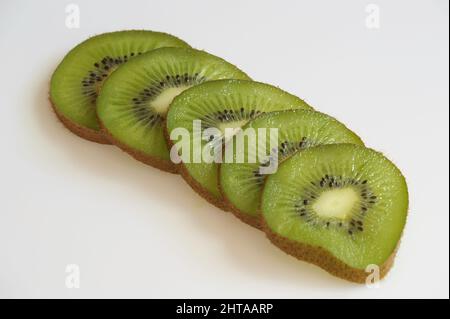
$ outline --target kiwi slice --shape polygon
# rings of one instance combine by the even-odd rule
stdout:
[[[237,131],[249,121],[264,113],[278,110],[299,109],[311,109],[309,105],[299,98],[271,85],[251,81],[239,80],[223,80],[206,83],[195,87],[183,93],[174,100],[169,109],[167,117],[167,136],[176,128],[183,128],[190,132],[190,145],[194,145],[195,134],[193,134],[193,120],[200,120],[203,133],[212,128],[217,131],[215,135],[209,136],[206,140],[202,138],[201,145],[203,150],[207,147],[221,148],[224,138],[225,129],[233,129]],[[218,186],[218,162],[206,162],[202,156],[201,161],[193,160],[181,163],[180,171],[185,180],[202,196],[217,207],[227,210]],[[169,142],[177,145],[180,139]],[[178,148],[179,152],[183,154],[183,150]]]
[[[111,75],[104,85],[97,101],[97,114],[106,134],[112,142],[137,159],[145,163],[169,172],[176,172],[175,166],[170,160],[169,151],[164,135],[166,112],[173,98],[188,88],[204,82],[216,79],[250,79],[247,75],[236,67],[220,58],[202,51],[186,48],[160,48],[142,55],[125,64]]]
[[[255,133],[255,139],[259,140],[259,134],[266,134],[264,148],[269,150],[271,140],[275,138],[270,136],[270,128],[278,130],[276,145],[279,145],[276,151],[279,164],[298,151],[310,147],[323,144],[351,143],[364,145],[360,138],[343,124],[329,116],[315,111],[298,109],[298,110],[281,111],[268,113],[258,117],[244,126],[242,131],[235,136],[233,143],[235,145],[243,132],[247,129],[252,129]],[[232,212],[243,221],[260,229],[259,205],[263,186],[266,175],[260,170],[268,164],[267,160],[243,163],[238,161],[238,154],[234,151],[232,161],[225,162],[220,165],[220,183],[221,191]],[[259,144],[255,143],[244,150],[248,153],[252,153],[253,158],[257,158]],[[265,127],[265,131],[259,130]]]
[[[406,221],[408,206],[408,194],[406,182],[398,168],[380,153],[364,147],[350,144],[331,144],[312,147],[297,153],[282,163],[276,173],[268,177],[263,191],[261,207],[263,220],[263,226],[270,240],[284,251],[300,259],[317,265],[334,275],[350,281],[364,283],[368,274],[364,271],[368,265],[378,265],[380,278],[384,277],[392,265],[396,250]]]
[[[94,36],[78,45],[69,52],[58,66],[51,79],[50,94],[50,99],[55,112],[66,127],[76,134],[86,139],[101,143],[110,143],[101,133],[95,110],[96,100],[105,79],[119,66],[136,56],[159,47],[190,47],[185,42],[169,34],[149,31],[118,31]]]

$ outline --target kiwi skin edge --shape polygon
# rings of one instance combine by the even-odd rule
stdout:
[[[103,124],[101,120],[97,117],[102,131],[104,136],[113,144],[131,156],[138,161],[161,170],[165,172],[176,174],[178,173],[174,163],[168,160],[164,160],[144,153],[138,150],[136,150],[130,147],[116,139],[107,129]]]
[[[98,131],[85,127],[81,126],[67,118],[61,113],[58,110],[53,102],[49,96],[50,104],[57,117],[63,125],[73,133],[82,138],[87,140],[101,144],[111,144],[107,137],[105,137],[102,131]]]
[[[362,284],[366,283],[366,279],[369,274],[363,269],[354,268],[350,266],[338,259],[333,254],[322,248],[300,243],[281,236],[271,230],[265,221],[263,217],[261,217],[261,226],[267,237],[274,245],[286,253],[298,259],[315,265],[323,269],[332,275],[348,281]],[[384,278],[393,265],[394,261],[400,242],[400,240],[392,253],[383,264],[379,266],[380,272],[379,276],[380,280]]]
[[[177,173],[181,175],[188,185],[199,195],[211,204],[220,209],[224,211],[229,211],[229,206],[222,200],[224,199],[219,199],[213,196],[201,185],[196,180],[192,178],[186,168],[182,162],[178,164],[172,163],[175,168]],[[173,141],[170,139],[170,135],[168,131],[167,125],[164,125],[164,130],[163,128],[165,138],[170,152],[170,150],[174,145]]]
[[[220,166],[219,164],[218,173],[218,178],[219,190],[223,200],[223,205],[225,205],[227,209],[227,211],[229,211],[236,217],[243,222],[259,230],[262,230],[261,221],[260,215],[261,215],[259,208],[258,211],[258,215],[256,216],[252,216],[248,214],[242,212],[236,207],[228,199],[225,195],[221,186],[220,179]]]
[[[190,185],[193,190],[210,203],[220,209],[227,212],[229,211],[229,208],[222,199],[217,198],[211,195],[203,186],[190,176],[190,175],[185,166],[181,163],[177,165],[178,171],[185,181]]]

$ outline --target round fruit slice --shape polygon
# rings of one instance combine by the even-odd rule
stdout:
[[[197,192],[211,203],[222,209],[228,210],[219,191],[218,182],[218,163],[222,159],[220,151],[226,135],[230,137],[249,121],[264,113],[279,110],[297,109],[302,108],[307,109],[312,108],[299,98],[270,85],[256,82],[239,80],[215,81],[200,85],[189,90],[177,97],[171,105],[167,117],[167,136],[175,129],[182,128],[189,132],[190,143],[186,145],[191,149],[184,151],[179,138],[172,141],[179,153],[191,153],[187,160],[182,158],[183,162],[180,168],[183,177]],[[194,131],[194,124],[200,121],[202,136],[196,135]]]
[[[202,51],[185,48],[161,48],[142,55],[134,59],[114,72],[105,83],[97,101],[97,111],[98,117],[107,135],[112,142],[137,159],[145,163],[169,172],[176,172],[175,165],[171,162],[163,130],[167,110],[174,97],[191,87],[204,82],[217,79],[249,79],[247,75],[231,64],[222,59]]]
[[[52,105],[58,117],[65,125],[69,129],[76,134],[86,139],[101,143],[110,143],[101,133],[95,110],[96,99],[105,80],[118,66],[143,53],[161,47],[190,47],[185,42],[169,34],[149,31],[119,31],[95,36],[83,42],[70,51],[56,69],[51,79],[50,98]]]
[[[284,161],[297,151],[313,146],[325,144],[350,143],[364,145],[360,138],[343,124],[329,116],[315,111],[299,109],[295,110],[274,112],[265,114],[248,123],[233,139],[233,145],[237,143],[244,133],[254,132],[255,140],[261,139],[260,133],[264,135],[264,150],[271,149],[270,143],[275,144],[278,163]],[[260,229],[260,220],[259,207],[264,180],[267,175],[276,172],[276,166],[271,170],[266,172],[262,169],[269,163],[263,157],[261,161],[239,161],[240,154],[234,151],[232,160],[223,162],[220,167],[220,187],[225,200],[229,205],[232,212],[243,221]],[[246,158],[257,158],[258,150],[258,143],[253,143],[254,147],[248,147],[244,150]],[[277,136],[271,136],[270,128],[277,130]]]
[[[406,220],[408,205],[408,194],[406,182],[398,168],[380,153],[363,147],[350,144],[333,144],[314,147],[299,152],[281,164],[276,174],[268,176],[263,193],[261,207],[265,231],[272,242],[286,252],[300,259],[316,264],[334,275],[351,281],[364,283],[369,274],[366,270],[369,265],[373,271],[378,271],[381,279],[391,267]]]

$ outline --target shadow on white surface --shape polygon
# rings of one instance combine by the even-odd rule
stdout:
[[[190,223],[183,226],[192,228],[191,232],[201,232],[213,240],[221,242],[222,247],[221,251],[229,261],[235,264],[238,271],[254,280],[260,280],[264,282],[280,282],[292,288],[298,285],[305,285],[319,288],[355,288],[360,286],[349,283],[334,277],[317,267],[297,260],[279,250],[266,239],[263,233],[242,223],[229,213],[223,212],[209,204],[198,195],[178,176],[163,172],[138,162],[117,148],[111,145],[103,145],[83,140],[69,131],[57,119],[50,107],[48,99],[48,82],[44,82],[34,91],[36,104],[33,106],[35,118],[38,123],[39,133],[55,147],[61,149],[67,161],[71,161],[84,174],[88,174],[94,178],[105,179],[126,184],[132,192],[144,197],[150,194],[163,203],[169,203],[171,211],[175,210],[179,214],[191,214],[193,218],[189,218]],[[163,212],[151,212],[153,213],[164,214]],[[278,292],[282,296],[284,292]]]
[[[365,3],[328,1],[326,11],[323,3],[299,1],[285,2],[239,2],[239,9],[224,2],[202,1],[155,1],[137,6],[125,6],[109,2],[79,0],[83,15],[80,29],[66,29],[65,3],[56,5],[54,1],[20,2],[4,6],[0,12],[0,34],[9,56],[2,66],[3,76],[0,113],[2,117],[2,203],[0,217],[0,297],[137,297],[170,298],[219,297],[314,298],[319,297],[448,298],[448,180],[441,178],[448,173],[448,1],[381,1],[381,29],[372,31],[365,27]],[[136,27],[169,32],[181,37],[193,45],[230,60],[258,80],[273,83],[308,100],[320,110],[336,116],[363,137],[366,143],[389,155],[404,172],[411,190],[411,211],[396,264],[379,289],[368,289],[335,278],[318,268],[288,256],[270,244],[264,235],[208,204],[191,190],[179,177],[145,166],[114,147],[88,142],[70,133],[54,116],[48,102],[48,81],[57,63],[74,44],[96,33]],[[65,265],[74,262],[82,267],[82,289],[69,291],[64,285]],[[198,5],[209,23],[193,23],[187,14]],[[108,15],[101,14],[106,4]]]

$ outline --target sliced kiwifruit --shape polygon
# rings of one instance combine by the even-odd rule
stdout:
[[[250,79],[247,75],[236,67],[220,58],[202,51],[186,48],[161,48],[141,55],[124,65],[112,74],[104,85],[97,101],[97,113],[104,130],[113,143],[117,145],[140,161],[166,171],[175,172],[175,166],[170,160],[169,152],[163,129],[167,110],[173,98],[188,88],[207,81],[218,79]]]
[[[264,228],[270,240],[284,251],[300,259],[316,264],[334,275],[351,281],[364,283],[369,274],[366,270],[369,265],[371,273],[382,278],[391,267],[406,220],[408,205],[408,193],[405,179],[397,167],[380,153],[364,147],[350,144],[332,144],[309,148],[297,153],[282,163],[275,174],[269,176],[264,187],[261,206]]]
[[[243,161],[238,159],[241,154],[234,152],[230,161],[224,161],[220,166],[220,188],[225,200],[229,205],[232,212],[243,221],[258,228],[260,220],[259,207],[264,180],[267,175],[276,172],[276,166],[270,171],[264,172],[262,168],[268,166],[268,158],[262,158],[258,160],[258,153],[259,147],[257,142],[260,138],[259,134],[265,134],[263,154],[268,152],[271,143],[277,147],[276,151],[278,163],[282,162],[298,151],[310,147],[323,144],[350,143],[363,145],[361,139],[344,125],[330,116],[310,110],[295,110],[281,111],[264,114],[249,122],[233,139],[233,145],[237,145],[239,139],[243,140],[243,133],[249,134],[248,129],[254,132],[254,143],[247,143],[243,150],[246,154]],[[271,136],[271,129],[277,129],[277,136]],[[250,162],[249,158],[257,159]]]
[[[167,137],[177,128],[183,128],[189,132],[190,144],[190,150],[183,150],[179,143],[183,138],[177,138],[171,142],[181,155],[183,161],[179,168],[183,177],[198,193],[210,202],[220,208],[227,209],[219,190],[218,183],[218,162],[209,162],[202,156],[196,157],[193,150],[199,147],[195,145],[201,145],[201,149],[206,154],[211,154],[220,158],[220,152],[224,139],[225,129],[231,129],[237,131],[250,120],[264,113],[278,110],[299,109],[311,109],[309,105],[299,98],[271,85],[251,81],[239,80],[222,80],[202,84],[184,92],[175,99],[171,105],[167,117]],[[202,136],[196,136],[193,131],[193,123],[197,120],[201,121]],[[190,153],[187,159],[183,159],[187,152]]]
[[[159,32],[130,30],[102,34],[92,37],[78,45],[69,52],[58,66],[51,79],[50,98],[52,105],[59,119],[74,133],[89,140],[101,143],[110,143],[101,133],[96,116],[96,99],[105,80],[118,66],[143,53],[161,47],[190,47],[185,42],[171,35]]]

